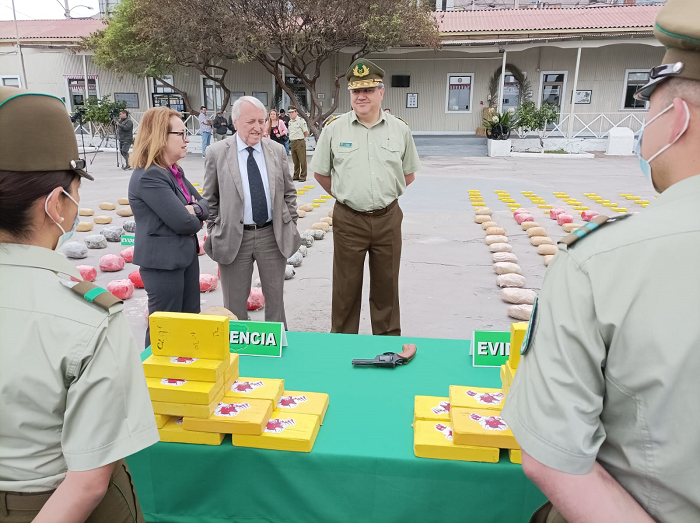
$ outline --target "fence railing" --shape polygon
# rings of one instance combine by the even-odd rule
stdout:
[[[571,138],[586,137],[603,138],[608,135],[610,130],[619,127],[629,127],[636,135],[641,129],[646,119],[647,113],[621,113],[575,113],[572,134]],[[547,138],[552,137],[568,137],[570,114],[561,115],[559,122],[550,123],[543,136]],[[520,129],[515,132],[521,139],[536,134],[535,132],[524,132]]]

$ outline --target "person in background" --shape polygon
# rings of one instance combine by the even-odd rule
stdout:
[[[700,23],[696,1],[669,0],[659,11],[653,32],[666,51],[662,64],[651,69],[650,81],[639,89],[634,98],[650,103],[637,150],[641,171],[660,195],[644,212],[610,218],[600,216],[560,241],[558,250],[546,272],[539,296],[534,306],[516,374],[501,415],[521,445],[523,471],[550,500],[530,519],[534,523],[584,522],[687,523],[700,521],[700,422],[697,412],[700,329],[697,300],[700,290],[696,261],[700,254],[700,151]]]
[[[156,443],[159,438],[140,359],[121,301],[103,289],[83,280],[74,263],[56,251],[71,237],[79,222],[80,180],[92,180],[79,156],[74,130],[63,103],[58,97],[0,86],[0,312],[0,520],[4,523],[103,523],[144,523],[144,517],[124,458]],[[41,121],[50,132],[30,141],[15,130],[26,121]]]
[[[133,168],[129,165],[129,151],[133,142],[133,122],[131,119],[127,110],[122,110],[119,115],[120,118],[116,125],[120,152],[124,160],[124,164],[121,169],[130,170]]]
[[[285,145],[288,141],[288,131],[283,120],[278,118],[276,110],[273,109],[269,112],[267,128],[265,134],[265,136],[282,145]]]
[[[206,150],[210,143],[212,133],[212,129],[213,121],[208,117],[207,112],[206,106],[201,106],[200,111],[198,118],[202,143],[202,157],[205,158]]]
[[[232,134],[236,134],[236,129],[234,125],[232,115],[230,115],[228,121],[228,128],[231,132]]]
[[[143,117],[132,155],[134,170],[129,185],[129,198],[137,229],[135,239],[133,263],[140,266],[140,272],[148,298],[149,314],[158,311],[200,313],[199,264],[199,245],[197,235],[209,214],[209,205],[186,178],[178,162],[187,155],[188,134],[179,113],[166,107],[148,109]],[[146,346],[150,345],[150,330],[146,331]]]
[[[288,126],[290,145],[294,167],[294,171],[293,180],[298,181],[306,181],[307,175],[306,137],[308,137],[308,127],[305,121],[299,116],[296,107],[289,107],[290,120]]]
[[[214,134],[215,142],[226,138],[228,131],[228,125],[226,117],[223,115],[223,111],[219,110],[214,120],[213,127],[214,125]]]
[[[265,321],[286,323],[283,294],[286,262],[298,249],[301,243],[297,227],[296,190],[292,181],[287,158],[282,146],[263,136],[267,127],[265,106],[256,98],[244,95],[233,103],[232,117],[238,131],[233,138],[214,144],[205,161],[203,195],[208,200],[211,211],[207,224],[208,232],[204,247],[208,255],[219,264],[224,302],[224,306],[241,319],[248,319],[247,302],[250,292],[254,264],[257,264],[265,301]]]
[[[279,113],[279,119],[285,122],[285,126],[289,127],[288,126],[290,118],[289,117],[286,113],[284,109],[281,109]],[[290,148],[290,143],[289,139],[287,139],[284,144],[286,151],[287,155],[291,155]]]
[[[387,109],[384,109],[384,112],[388,114],[391,114],[391,110],[389,108],[385,108]]]

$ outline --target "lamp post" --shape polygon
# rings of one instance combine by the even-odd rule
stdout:
[[[71,8],[69,6],[69,0],[63,0],[62,4],[60,0],[55,0],[63,7],[64,11],[64,16],[67,20],[71,18],[70,12],[74,9],[80,7],[86,8],[86,9],[91,11],[95,8],[85,5],[78,5]]]
[[[25,67],[21,45],[15,9],[15,5],[14,0],[12,0],[12,4],[13,16],[16,34],[16,40],[20,59],[22,72],[22,83],[21,88],[28,89],[26,73]]]

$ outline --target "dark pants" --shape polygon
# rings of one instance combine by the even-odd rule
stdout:
[[[550,502],[548,502],[538,509],[533,515],[530,520],[530,523],[567,523],[566,519],[561,514]]]
[[[293,180],[306,181],[307,175],[307,165],[306,142],[303,138],[296,140],[290,140],[290,146],[294,168]]]
[[[370,291],[369,297],[372,331],[374,335],[401,336],[399,296],[399,272],[402,244],[401,227],[403,214],[396,200],[385,209],[370,214],[357,212],[345,205],[336,202],[333,214],[333,230],[334,250],[332,296],[332,333],[358,334],[359,328],[365,256],[369,253]]]
[[[148,298],[148,305],[149,315],[156,311],[169,312],[200,313],[199,260],[196,251],[192,249],[193,260],[185,269],[163,270],[140,267],[140,273]],[[145,346],[150,346],[150,326],[146,331]]]
[[[120,140],[119,145],[120,153],[124,159],[125,165],[129,165],[129,150],[132,144],[132,140],[131,139],[127,140]]]
[[[144,523],[144,519],[126,462],[122,459],[116,463],[106,494],[98,506],[87,519],[85,523]],[[26,494],[6,492],[0,492],[0,523],[31,523],[54,491],[44,493]]]

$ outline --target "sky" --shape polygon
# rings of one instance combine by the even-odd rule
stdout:
[[[65,0],[14,0],[18,20],[43,19],[64,19],[64,9],[63,7]],[[99,13],[99,7],[98,0],[68,0],[69,8],[76,7],[70,11],[73,18],[88,17]],[[13,20],[12,7],[12,0],[0,0],[0,20]],[[93,7],[92,11],[80,6],[82,5]]]

